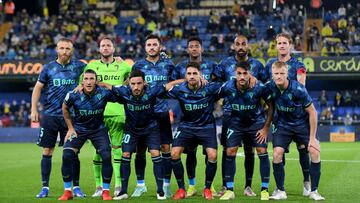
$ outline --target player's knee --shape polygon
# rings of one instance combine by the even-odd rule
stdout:
[[[305,149],[306,151],[306,146],[304,144],[301,144],[297,145],[297,148],[299,152]]]
[[[232,148],[227,148],[226,151],[227,156],[236,156],[237,150],[237,148],[235,147],[230,147]]]
[[[250,154],[254,153],[253,147],[251,146],[244,146],[244,153],[246,154]]]
[[[283,152],[284,154],[283,150],[282,150],[275,148],[274,147],[273,156],[273,162],[275,163],[279,163],[281,162],[283,157]]]
[[[256,148],[257,154],[263,154],[267,153],[267,148],[263,147],[258,147]]]
[[[74,149],[69,148],[65,148],[63,151],[63,154],[62,159],[64,163],[68,163],[73,161],[72,160],[76,158],[76,151],[75,153]]]
[[[168,144],[162,144],[161,147],[161,152],[170,152],[170,145]]]
[[[54,148],[43,148],[43,150],[42,154],[45,155],[49,156],[53,154]]]
[[[171,158],[177,160],[175,159],[180,159],[181,151],[177,149],[174,149],[174,147],[171,151]]]
[[[131,153],[129,152],[123,152],[122,155],[122,157],[129,158],[131,157]]]
[[[158,150],[150,150],[151,157],[155,157],[160,156],[160,151]]]
[[[208,160],[212,161],[216,161],[217,159],[217,150],[207,150],[207,152]]]

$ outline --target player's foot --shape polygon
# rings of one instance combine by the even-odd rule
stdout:
[[[97,187],[93,195],[91,196],[94,197],[101,197],[102,195],[102,190],[103,192],[102,187]]]
[[[186,193],[185,189],[181,188],[179,188],[176,192],[174,196],[173,197],[174,200],[178,200],[183,199],[186,197]]]
[[[115,187],[114,191],[114,195],[115,197],[119,195],[121,191],[121,186],[116,186],[118,187]]]
[[[268,190],[264,189],[265,190],[262,190],[260,194],[261,196],[261,200],[269,200],[269,194]]]
[[[136,186],[135,190],[131,196],[132,197],[140,197],[142,194],[147,192],[147,187],[145,186]]]
[[[121,200],[128,199],[128,194],[126,193],[121,194],[120,192],[119,196],[113,198],[113,200]]]
[[[325,198],[319,194],[317,190],[316,190],[312,192],[310,192],[309,197],[311,199],[318,201],[325,200]]]
[[[73,195],[74,197],[78,197],[82,198],[86,197],[86,193],[85,195],[81,190],[80,187],[77,186],[73,188]]]
[[[310,195],[311,189],[310,182],[304,182],[303,192],[303,196],[309,196]]]
[[[213,185],[213,183],[210,188],[211,191],[214,197],[218,194],[217,193]]]
[[[224,186],[220,187],[222,188],[215,194],[214,192],[215,195],[213,196],[219,197],[223,196],[227,190],[228,189]]]
[[[224,195],[220,197],[220,200],[231,200],[235,198],[235,193],[233,191],[229,190],[227,190],[224,194]]]
[[[172,196],[171,190],[170,189],[170,185],[166,185],[168,186],[163,186],[164,193],[166,197],[167,198],[171,198]]]
[[[269,197],[269,199],[274,200],[280,200],[287,199],[287,197],[286,192],[278,189],[277,189],[271,194],[273,195]]]
[[[161,192],[157,193],[157,200],[166,200],[166,196],[164,192]]]
[[[251,187],[247,186],[244,190],[244,195],[247,196],[251,196],[249,197],[256,196],[256,195],[253,191]]]
[[[110,191],[108,190],[103,190],[102,194],[102,198],[105,202],[106,201],[112,200],[112,198],[110,194]]]
[[[49,188],[47,187],[43,187],[40,192],[40,193],[36,195],[36,198],[43,198],[47,197],[49,192]]]
[[[210,188],[205,188],[203,192],[203,197],[208,200],[211,200],[215,198],[213,196]]]
[[[68,190],[65,190],[62,196],[58,198],[58,200],[63,201],[65,201],[73,199],[72,191]]]
[[[186,197],[190,197],[196,195],[197,191],[194,185],[189,185],[189,186],[186,192]]]

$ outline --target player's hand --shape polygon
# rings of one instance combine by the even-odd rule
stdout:
[[[202,86],[204,86],[208,84],[209,82],[205,79],[202,77],[201,78],[201,82]]]
[[[311,148],[312,148],[318,151],[319,153],[320,151],[320,145],[319,141],[315,138],[310,138],[310,140],[308,146],[308,150],[309,152]]]
[[[256,137],[256,141],[260,144],[266,143],[267,137],[268,137],[269,129],[268,127],[263,127],[263,128],[258,131],[257,130]]]
[[[83,92],[83,88],[82,84],[80,84],[72,91],[75,93],[79,92],[81,95]]]
[[[31,111],[31,115],[30,118],[31,116],[31,121],[34,122],[39,122],[39,114],[37,110],[33,110],[35,111]]]
[[[124,61],[123,60],[120,56],[116,56],[115,58],[114,56],[115,61],[119,63]]]
[[[252,74],[250,77],[249,87],[252,88],[256,85],[257,81],[257,80]]]
[[[64,142],[68,141],[67,140],[71,141],[72,139],[77,137],[77,134],[75,130],[68,130],[68,131],[65,137]]]

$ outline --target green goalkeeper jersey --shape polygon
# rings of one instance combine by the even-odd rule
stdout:
[[[90,69],[94,70],[97,74],[98,80],[102,82],[105,82],[112,85],[122,85],[123,83],[126,79],[131,71],[131,66],[124,61],[120,62],[116,62],[115,60],[110,64],[106,64],[101,62],[101,60],[97,60],[91,62],[86,66],[84,72],[88,69]],[[107,103],[104,113],[104,116],[125,116],[124,108],[122,104],[110,102]]]

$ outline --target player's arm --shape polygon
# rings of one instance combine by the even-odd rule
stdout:
[[[256,139],[261,145],[261,143],[265,143],[269,133],[269,131],[271,124],[273,116],[274,108],[274,103],[269,101],[267,101],[265,102],[268,108],[267,109],[267,114],[266,118],[265,123],[262,129],[259,130],[256,134]],[[261,102],[264,103],[264,101]]]
[[[62,109],[65,122],[68,128],[68,131],[65,138],[65,141],[69,139],[69,138],[76,137],[77,135],[73,125],[72,122],[69,110],[69,108],[65,102],[64,102],[62,106]]]
[[[97,85],[101,87],[103,87],[109,90],[112,90],[112,85],[109,84],[104,82],[98,82]]]
[[[42,82],[38,81],[37,81],[35,85],[32,93],[31,106],[31,121],[34,122],[39,122],[39,114],[37,109],[37,105],[40,99],[42,88],[43,90],[44,84]]]
[[[317,150],[320,151],[320,145],[317,139],[316,140],[317,124],[317,112],[313,104],[312,103],[307,107],[306,106],[305,111],[308,112],[309,116],[310,132],[310,139],[308,147],[312,147]]]
[[[298,82],[299,82],[303,85],[305,86],[306,82],[306,70],[302,68],[298,70],[297,73],[297,78]]]
[[[186,79],[177,79],[179,80],[175,80],[168,83],[164,85],[164,86],[166,90],[167,91],[168,91],[174,86],[179,84],[186,81],[184,80]]]

